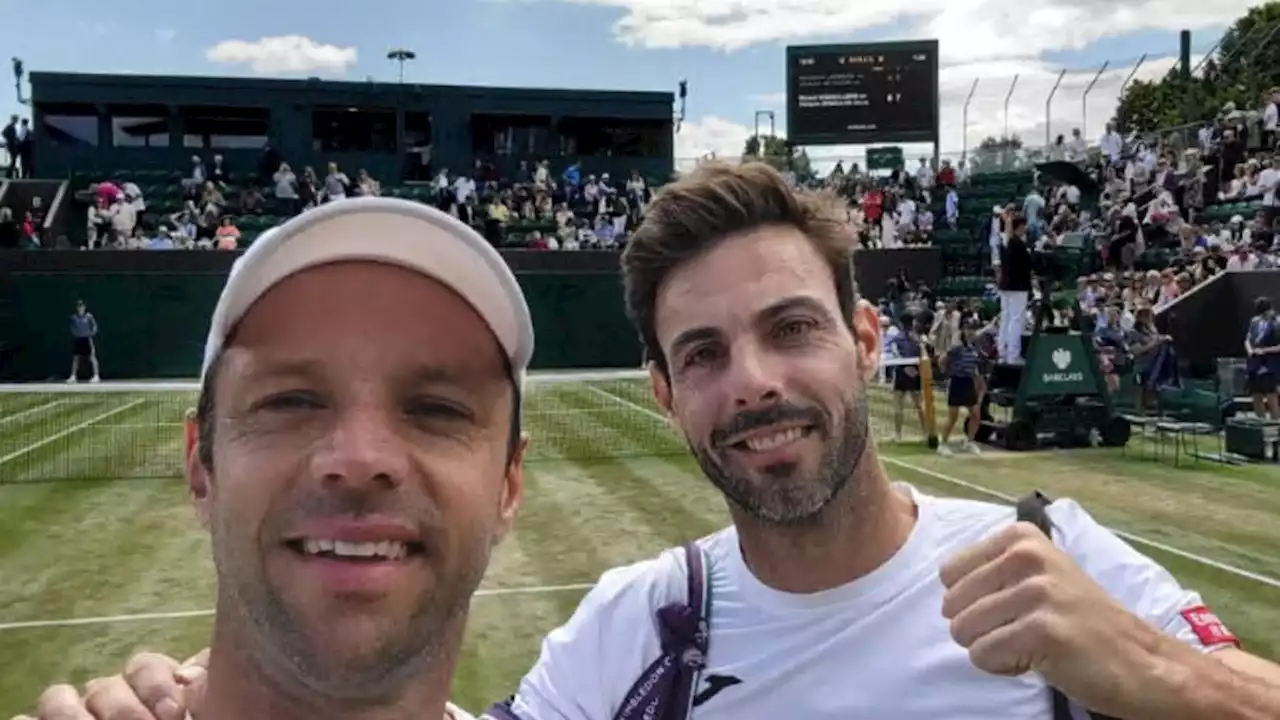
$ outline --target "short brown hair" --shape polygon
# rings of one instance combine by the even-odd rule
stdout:
[[[661,189],[646,210],[645,218],[632,236],[621,258],[627,311],[644,344],[646,361],[655,361],[665,375],[668,366],[655,331],[655,308],[659,287],[675,268],[711,249],[726,237],[767,225],[789,225],[805,235],[826,260],[833,273],[843,318],[851,323],[856,296],[853,272],[854,235],[847,220],[846,207],[836,194],[824,191],[793,190],[779,172],[761,161],[735,165],[714,162],[699,166],[696,170]]]

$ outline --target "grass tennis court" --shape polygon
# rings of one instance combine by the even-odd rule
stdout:
[[[78,387],[74,392],[0,393],[0,718],[29,708],[41,688],[54,681],[77,681],[118,669],[130,654],[147,647],[185,655],[208,643],[214,588],[207,541],[192,517],[180,479],[182,414],[194,398],[190,389]],[[652,409],[645,381],[635,375],[535,383],[527,407],[527,427],[535,439],[527,474],[526,502],[517,530],[496,555],[473,613],[454,697],[473,710],[509,694],[536,656],[542,634],[566,620],[587,587],[602,571],[720,528],[728,521],[723,503]],[[1280,589],[1266,582],[1280,574],[1280,469],[1170,466],[1099,450],[938,458],[917,441],[891,445],[888,392],[878,387],[872,401],[873,424],[889,474],[931,493],[991,499],[982,489],[1014,496],[1035,488],[1078,499],[1108,526],[1265,577],[1253,580],[1170,552],[1138,546],[1200,591],[1252,651],[1280,661]]]

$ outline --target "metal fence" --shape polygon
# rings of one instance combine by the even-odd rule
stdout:
[[[1036,62],[991,62],[943,68],[939,75],[940,111],[940,158],[957,166],[962,159],[971,174],[1025,169],[1050,158],[1060,135],[1066,143],[1077,129],[1089,147],[1095,150],[1108,122],[1112,121],[1123,91],[1135,80],[1157,80],[1168,76],[1178,65],[1177,55],[1114,58],[1094,67],[1064,68]],[[817,172],[826,173],[837,163],[866,165],[864,148],[851,146],[807,147],[808,157]],[[677,170],[686,170],[711,157],[731,161],[738,158],[742,148],[698,147],[697,137],[676,140],[682,151],[676,162]],[[1160,130],[1145,139],[1162,146],[1182,149],[1196,147],[1199,123]],[[934,156],[933,146],[906,144],[902,146],[908,168]],[[1017,136],[1020,146],[984,149],[984,140]],[[1192,54],[1192,67],[1200,66],[1204,52]],[[754,123],[743,128],[743,142],[753,130]],[[772,110],[759,110],[756,114],[772,115]]]

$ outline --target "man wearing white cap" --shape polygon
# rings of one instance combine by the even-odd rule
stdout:
[[[190,710],[195,718],[469,718],[447,702],[470,599],[486,569],[491,551],[512,525],[522,495],[520,395],[534,340],[529,311],[513,275],[497,252],[475,232],[443,213],[414,202],[376,198],[329,204],[292,220],[261,239],[235,264],[215,310],[205,355],[200,401],[188,427],[187,477],[196,512],[211,536],[219,589],[205,691]],[[83,704],[69,685],[52,688],[40,698],[40,717],[76,717],[133,694],[120,681],[95,684]],[[173,700],[148,705],[174,719],[183,717]],[[138,717],[151,715],[137,703]]]

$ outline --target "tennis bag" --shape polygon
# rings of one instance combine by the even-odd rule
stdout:
[[[687,720],[693,707],[694,693],[704,667],[709,644],[710,598],[706,559],[700,547],[692,541],[684,544],[687,573],[687,601],[666,604],[657,611],[662,653],[631,686],[613,720]],[[1029,494],[1018,501],[1016,508],[1018,522],[1030,522],[1051,538],[1052,523],[1045,508],[1053,501],[1038,491]],[[1064,694],[1054,688],[1050,688],[1054,720],[1073,720],[1070,702]],[[488,708],[485,715],[493,720],[522,720],[511,709],[512,698]],[[1090,713],[1092,720],[1116,720],[1107,716]]]

